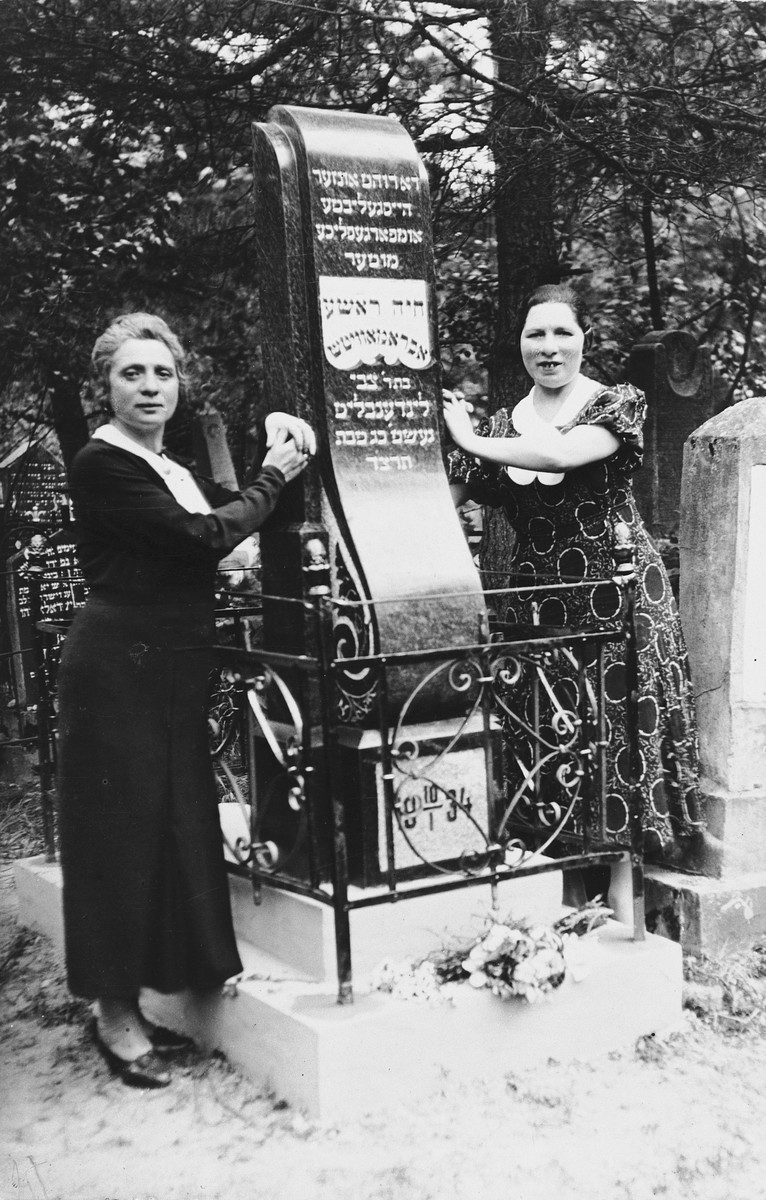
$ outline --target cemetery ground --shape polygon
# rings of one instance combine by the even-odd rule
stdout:
[[[408,1200],[469,1200],[478,1195],[536,1200],[553,1195],[565,1200],[647,1200],[652,1197],[704,1200],[758,1200],[766,1196],[766,949],[733,952],[715,961],[688,960],[686,1006],[677,1030],[589,1061],[543,1063],[537,1068],[460,1084],[444,1063],[443,1084],[426,1104],[416,1105],[404,1094],[396,1112],[360,1116],[341,1126],[315,1125],[238,1075],[220,1058],[191,1053],[175,1067],[173,1085],[156,1093],[131,1090],[112,1077],[97,1053],[86,1029],[87,1007],[68,994],[61,966],[44,938],[17,925],[10,859],[38,852],[35,789],[7,785],[0,792],[0,1006],[0,1200]]]

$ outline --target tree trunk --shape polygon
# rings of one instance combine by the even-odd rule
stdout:
[[[67,375],[56,373],[49,379],[49,391],[51,402],[51,411],[53,426],[58,439],[65,468],[67,472],[75,454],[89,440],[89,431],[81,400],[82,381]]]
[[[657,261],[653,219],[652,200],[651,193],[647,187],[642,197],[641,220],[650,303],[652,326],[653,330],[661,330],[664,326],[657,270]]]
[[[519,357],[514,330],[516,314],[525,294],[541,283],[559,280],[561,272],[554,217],[556,173],[554,137],[540,129],[540,117],[520,101],[499,90],[495,94],[491,139],[496,181],[495,208],[498,266],[497,324],[489,370],[489,411],[514,405],[531,386]],[[555,5],[549,0],[507,0],[491,19],[491,40],[500,82],[523,90],[543,71]],[[487,513],[481,560],[488,586],[502,585],[514,536],[501,511]]]

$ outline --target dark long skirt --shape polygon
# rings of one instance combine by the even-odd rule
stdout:
[[[118,605],[92,598],[77,616],[65,643],[59,673],[59,825],[64,888],[64,915],[68,978],[72,992],[85,998],[134,996],[144,986],[163,992],[212,988],[242,970],[234,936],[207,733],[207,700],[211,653],[181,649],[213,644],[213,613],[209,605]]]

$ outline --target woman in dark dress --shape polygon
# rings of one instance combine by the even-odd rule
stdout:
[[[645,398],[630,384],[607,387],[581,374],[581,364],[591,326],[581,298],[569,286],[545,285],[531,294],[522,307],[517,330],[522,360],[535,386],[512,410],[501,409],[475,431],[464,403],[449,397],[445,403],[445,421],[458,450],[450,456],[450,477],[457,504],[469,498],[503,507],[516,533],[507,586],[609,579],[614,575],[615,524],[628,525],[635,547],[637,571],[635,613],[639,676],[638,699],[640,790],[647,856],[662,861],[680,863],[701,828],[695,722],[687,657],[677,610],[664,566],[640,519],[631,490],[631,476],[642,463]],[[629,750],[625,714],[626,678],[623,647],[613,643],[606,651],[605,673],[607,734],[607,832],[624,840],[629,824]],[[621,604],[616,586],[557,590],[536,595],[540,623],[577,628],[614,623]],[[530,768],[531,749],[515,731],[508,738],[507,771],[510,794],[516,788],[519,762]],[[513,597],[505,616],[509,622],[531,622],[531,600]],[[563,694],[576,685],[562,678]]]
[[[69,475],[78,552],[90,593],[65,642],[59,672],[59,816],[68,981],[74,994],[95,1001],[97,1043],[114,1070],[131,1086],[163,1087],[170,1078],[157,1056],[189,1041],[152,1026],[141,1014],[138,997],[143,986],[163,992],[213,988],[242,969],[233,932],[207,729],[208,682],[212,664],[217,563],[261,525],[274,509],[284,485],[302,471],[316,447],[312,430],[297,418],[275,413],[266,418],[267,452],[255,482],[239,494],[199,478],[163,453],[163,434],[183,386],[184,353],[176,337],[160,317],[139,313],[118,318],[97,341],[91,358],[97,381],[105,390],[112,418],[74,458]]]

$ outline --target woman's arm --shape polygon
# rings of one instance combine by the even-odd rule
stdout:
[[[193,555],[205,560],[218,560],[260,527],[274,509],[284,486],[285,475],[274,463],[263,469],[255,481],[240,493],[228,494],[231,498],[208,514],[190,513],[169,493],[151,467],[128,453],[91,441],[76,457],[70,473],[70,489],[81,534],[149,556]]]
[[[558,473],[608,458],[620,448],[621,442],[609,429],[598,425],[579,425],[563,434],[553,426],[540,433],[528,433],[512,438],[479,437],[474,433],[470,415],[463,401],[447,399],[444,406],[445,421],[450,434],[457,445],[467,453],[490,462],[532,470]]]

